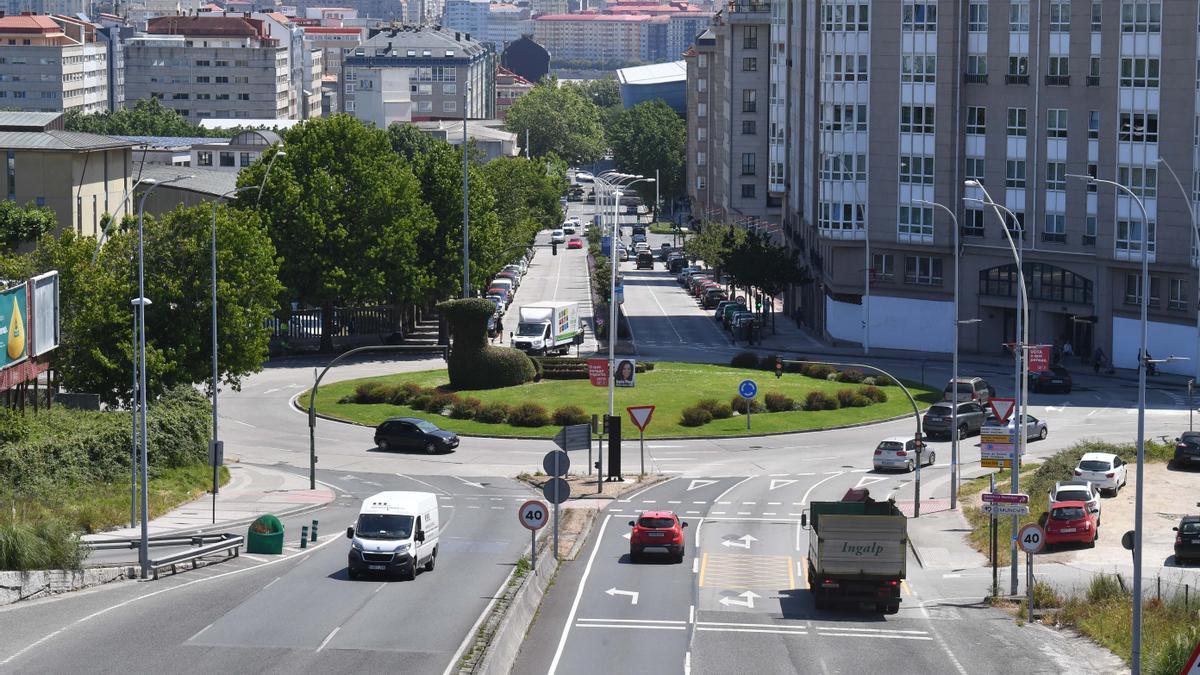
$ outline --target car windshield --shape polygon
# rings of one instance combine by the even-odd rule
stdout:
[[[1200,534],[1200,522],[1183,522],[1179,528],[1179,532],[1185,534]]]
[[[1185,443],[1194,444],[1200,444],[1200,433],[1192,432],[1185,432],[1181,437],[1181,442]]]
[[[1081,490],[1074,489],[1070,490],[1060,490],[1056,496],[1058,501],[1089,501],[1091,497],[1086,490]]]
[[[957,384],[957,393],[968,394],[973,394],[974,390],[973,385],[970,383],[961,382]],[[946,386],[944,392],[951,392],[955,390],[955,383],[951,383]]]
[[[389,514],[360,514],[355,532],[360,537],[370,539],[393,540],[404,540],[410,537],[414,521],[414,516]]]
[[[1080,519],[1084,517],[1084,512],[1082,508],[1076,507],[1061,507],[1052,509],[1051,518],[1055,520],[1067,521]]]
[[[428,433],[433,433],[441,430],[437,426],[432,423],[422,420],[420,420],[413,423],[423,432]]]
[[[1110,462],[1099,460],[1086,460],[1080,462],[1078,468],[1084,471],[1103,472],[1108,471],[1112,468]]]
[[[672,528],[674,525],[674,521],[672,518],[664,517],[643,517],[638,520],[638,525],[643,528],[654,529],[663,529]]]
[[[544,329],[544,324],[527,322],[518,323],[517,334],[523,336],[539,336],[543,335]]]

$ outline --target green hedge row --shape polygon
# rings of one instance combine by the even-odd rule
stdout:
[[[472,419],[486,423],[508,423],[514,426],[535,428],[551,424],[560,425],[580,424],[589,422],[590,418],[581,407],[571,405],[561,406],[551,414],[540,404],[529,402],[517,404],[512,406],[499,402],[486,404],[474,397],[461,397],[455,393],[436,388],[425,388],[410,382],[395,386],[389,386],[379,382],[366,382],[358,385],[353,393],[341,399],[341,403],[406,405],[415,410],[441,415],[447,415],[453,419]]]
[[[866,376],[862,371],[852,368],[840,370],[832,366],[821,364],[785,362],[783,366],[784,372],[802,374],[816,379],[829,380],[853,384],[863,384],[877,386],[896,386],[896,382],[891,378],[886,376]],[[749,369],[757,369],[774,372],[777,360],[784,357],[774,354],[760,354],[750,351],[743,351],[733,356],[730,361],[730,367]],[[803,361],[806,357],[786,357],[793,361]]]
[[[681,411],[680,425],[690,427],[702,426],[715,419],[727,418],[735,412],[741,414],[771,412],[836,410],[841,407],[863,407],[888,401],[887,393],[875,385],[865,385],[854,389],[841,389],[833,395],[819,390],[809,392],[801,404],[788,395],[777,392],[767,392],[761,401],[758,397],[748,400],[735,395],[727,405],[712,399],[705,399]]]

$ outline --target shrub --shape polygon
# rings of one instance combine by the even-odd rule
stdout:
[[[534,374],[533,381],[540,382],[544,376],[544,364],[542,360],[537,358],[531,358],[531,361],[534,367]]]
[[[850,368],[842,371],[838,374],[838,381],[845,383],[861,383],[864,378],[863,372],[857,369]]]
[[[726,419],[732,417],[733,410],[730,404],[714,399],[703,399],[694,405],[708,411],[713,419]]]
[[[691,427],[699,427],[713,420],[713,415],[706,409],[701,407],[697,404],[686,408],[682,411],[680,421],[680,426]]]
[[[784,371],[788,373],[794,373],[803,374],[808,364],[796,363],[795,361],[803,360],[807,357],[801,356],[796,356],[791,360],[794,362],[784,362]]]
[[[730,406],[732,410],[742,414],[746,414],[748,408],[750,413],[758,413],[766,411],[764,405],[757,397],[752,399],[747,400],[739,396],[736,396],[731,399]]]
[[[898,383],[892,378],[885,375],[881,375],[876,378],[876,384],[881,387],[892,386],[898,386]]]
[[[459,390],[499,388],[521,384],[533,380],[536,375],[535,366],[529,357],[520,351],[511,348],[490,346],[487,341],[486,324],[493,311],[492,303],[482,298],[470,298],[443,302],[436,306],[449,323],[453,346],[448,361],[448,372],[451,384]]]
[[[390,394],[389,388],[380,382],[364,382],[356,386],[354,396],[355,402],[363,404],[374,404],[387,402]]]
[[[832,382],[838,382],[838,372],[834,371],[827,374],[826,376],[826,380]]]
[[[475,418],[479,422],[496,424],[505,422],[511,409],[506,404],[498,402],[494,402],[486,404],[476,413]]]
[[[858,388],[858,393],[868,398],[874,403],[882,403],[887,402],[888,398],[887,394],[881,389],[873,385],[866,385]]]
[[[389,394],[389,402],[394,405],[407,405],[415,395],[426,391],[421,386],[411,382],[407,382],[391,388]]]
[[[855,407],[867,407],[873,404],[873,401],[869,398],[859,393],[855,393],[851,400],[850,406]]]
[[[540,427],[550,424],[550,418],[545,408],[539,404],[530,402],[526,402],[517,405],[509,412],[508,419],[509,424],[519,427]]]
[[[770,412],[783,412],[793,410],[795,406],[795,400],[789,396],[778,392],[770,392],[765,395],[765,403],[766,409]]]
[[[426,390],[415,394],[409,399],[408,404],[413,410],[426,410],[430,402],[435,394],[435,390]]]
[[[1125,589],[1122,578],[1118,575],[1103,574],[1093,577],[1087,589],[1087,602],[1094,605],[1114,600],[1121,601],[1127,598],[1129,594]]]
[[[467,398],[455,401],[450,407],[449,416],[454,419],[471,419],[477,416],[482,407],[481,400],[474,398]]]
[[[730,362],[731,366],[736,368],[755,369],[759,367],[760,360],[758,355],[754,352],[748,351],[744,351],[738,353],[733,356]]]
[[[455,403],[459,401],[459,396],[452,392],[434,390],[434,394],[430,399],[425,410],[436,414],[440,414]]]
[[[804,409],[808,411],[834,410],[838,409],[839,405],[838,400],[824,391],[816,390],[808,393],[805,399]]]
[[[21,521],[0,524],[0,570],[15,570],[80,569],[88,552],[82,547],[78,533],[64,522],[53,520],[35,523]]]
[[[564,426],[570,425],[585,424],[590,422],[590,417],[581,407],[572,405],[558,407],[554,412],[553,417],[553,421],[555,425]]]
[[[862,384],[870,386],[874,386],[877,385],[877,379],[873,376],[867,376],[863,378]]]
[[[840,407],[852,407],[852,403],[856,393],[853,389],[845,388],[846,389],[841,389],[836,392],[836,397]]]
[[[827,378],[830,373],[834,373],[835,369],[830,366],[822,364],[806,364],[804,367],[804,374],[810,377],[823,380]]]
[[[638,363],[638,372],[649,372],[655,370],[655,363],[653,362]]]

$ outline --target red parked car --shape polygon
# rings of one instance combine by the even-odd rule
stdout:
[[[676,514],[670,511],[646,511],[641,514],[636,521],[629,521],[629,525],[633,528],[630,537],[630,558],[632,562],[639,562],[644,554],[649,551],[663,551],[679,564],[683,561],[685,553],[685,542],[682,530],[689,525],[685,522],[681,522]]]
[[[1083,501],[1065,501],[1053,503],[1045,523],[1045,544],[1047,548],[1058,544],[1069,543],[1085,544],[1090,548],[1095,546],[1095,542],[1098,538],[1098,527],[1095,516]]]

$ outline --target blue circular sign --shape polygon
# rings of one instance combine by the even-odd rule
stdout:
[[[751,399],[755,397],[757,393],[757,384],[752,380],[747,379],[742,381],[739,385],[738,392],[741,397],[745,399]]]

